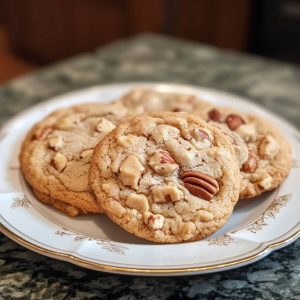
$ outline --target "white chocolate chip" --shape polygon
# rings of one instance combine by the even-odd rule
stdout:
[[[162,228],[164,224],[164,219],[165,219],[163,215],[157,214],[153,214],[149,212],[144,214],[144,220],[145,224],[147,224],[149,228],[151,228],[153,230],[158,230]]]
[[[54,167],[58,172],[62,172],[65,168],[67,164],[68,160],[67,159],[62,153],[58,152],[59,153],[56,153],[52,161],[52,164]]]
[[[122,156],[121,153],[117,152],[117,153],[113,159],[111,166],[111,168],[112,172],[117,173],[119,170],[120,165],[122,160]]]
[[[179,168],[179,167],[167,151],[160,151],[155,153],[150,157],[149,164],[156,173],[165,176],[170,176],[173,172]]]
[[[102,118],[98,123],[96,126],[96,131],[100,133],[106,134],[110,132],[116,127],[113,123],[108,120],[104,118]]]
[[[243,124],[237,128],[236,131],[246,142],[253,142],[257,139],[256,138],[257,133],[255,128],[253,124]]]
[[[264,178],[259,182],[259,185],[265,189],[265,190],[269,190],[267,189],[271,188],[272,184],[272,177],[270,176],[268,176]]]
[[[130,155],[123,161],[120,167],[120,179],[122,183],[126,186],[130,186],[132,188],[137,189],[138,187],[138,183],[140,179],[141,175],[144,170],[144,168],[136,156],[132,155]]]
[[[51,136],[53,137],[49,138],[49,147],[54,150],[57,151],[62,148],[63,144],[63,140],[61,136]]]
[[[136,144],[137,140],[137,136],[129,134],[130,135],[122,136],[118,137],[117,142],[118,145],[122,147],[126,148],[135,144]]]
[[[110,200],[106,208],[109,213],[119,218],[120,218],[124,215],[126,211],[125,209],[120,203],[115,200]]]
[[[177,186],[173,183],[169,182],[168,185],[160,186],[157,187],[152,190],[153,201],[156,202],[160,203],[169,202],[175,202],[180,201],[183,197],[183,192],[177,188]]]
[[[111,182],[107,182],[109,183],[103,183],[102,186],[103,191],[109,196],[116,198],[118,197],[118,194],[120,189],[118,185],[118,184]]]
[[[198,213],[197,214],[202,222],[207,222],[212,221],[214,217],[212,213],[204,210],[200,210],[196,212]]]
[[[149,206],[147,198],[145,195],[131,194],[127,196],[126,201],[126,205],[131,208],[135,209],[141,212],[141,213],[145,213],[148,212],[149,208]]]
[[[262,139],[259,145],[259,147],[258,151],[260,155],[260,156],[265,157],[273,158],[277,154],[279,150],[279,146],[277,141],[270,135],[268,135]]]
[[[93,152],[93,149],[86,149],[88,150],[83,150],[80,154],[80,158],[85,158],[91,156],[92,156]]]

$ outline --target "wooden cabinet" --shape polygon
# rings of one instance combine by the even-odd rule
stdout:
[[[250,0],[21,0],[6,0],[6,18],[9,35],[14,49],[20,53],[37,62],[47,63],[86,51],[92,50],[99,46],[119,38],[126,37],[145,32],[161,33],[235,49],[245,49],[247,42],[248,23],[250,8]]]

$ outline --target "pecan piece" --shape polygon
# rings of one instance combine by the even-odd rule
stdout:
[[[234,130],[238,129],[241,125],[245,124],[245,122],[239,115],[235,114],[229,114],[226,118],[225,122],[229,128],[230,129],[234,131]]]
[[[252,152],[249,151],[249,155],[248,160],[244,163],[242,167],[242,171],[246,172],[247,173],[252,173],[256,170],[257,166],[257,160],[255,156]]]
[[[184,183],[185,188],[189,190],[190,193],[198,197],[208,201],[212,199],[217,193],[219,190],[219,185],[217,181],[217,180],[210,176],[199,172],[191,171],[186,171],[181,174],[181,178]]]
[[[209,120],[216,122],[222,122],[222,116],[221,112],[216,109],[213,109],[208,112],[208,116]]]

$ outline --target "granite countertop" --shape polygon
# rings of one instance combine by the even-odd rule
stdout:
[[[257,57],[240,55],[232,52],[227,52],[206,46],[153,35],[143,35],[135,38],[117,42],[92,53],[88,53],[15,80],[0,88],[0,124],[24,109],[49,97],[72,90],[97,84],[133,81],[164,81],[185,83],[214,88],[234,93],[249,98],[283,117],[300,129],[300,68],[292,65],[267,60]],[[260,261],[246,267],[214,274],[184,277],[154,278],[115,275],[87,270],[70,264],[45,257],[27,250],[0,234],[0,299],[111,299],[115,298],[128,299],[178,299],[182,298],[197,299],[300,299],[300,240],[285,248],[275,252]]]

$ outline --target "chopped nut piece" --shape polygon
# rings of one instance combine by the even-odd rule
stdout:
[[[85,158],[89,156],[92,156],[93,152],[93,149],[85,149],[87,150],[83,150],[80,154],[80,158]]]
[[[61,136],[54,136],[49,139],[49,148],[53,149],[53,150],[57,151],[62,148],[63,144],[63,140]]]
[[[120,179],[122,183],[126,186],[129,186],[135,189],[139,188],[138,187],[138,183],[140,179],[141,175],[144,170],[143,166],[139,161],[137,157],[133,155],[130,155],[123,161],[120,167]]]
[[[247,142],[254,142],[256,138],[256,132],[255,127],[251,124],[243,124],[237,128],[236,132]]]
[[[222,122],[223,117],[222,116],[221,112],[216,109],[213,109],[209,111],[208,114],[209,120],[216,122]]]
[[[233,131],[238,129],[241,125],[245,124],[245,122],[239,115],[235,114],[229,114],[226,119],[225,121],[228,127]]]
[[[144,214],[144,222],[153,230],[158,230],[162,228],[164,224],[164,219],[165,219],[163,215],[157,214],[153,214],[149,212]]]
[[[277,142],[271,135],[268,135],[262,139],[259,145],[258,151],[260,156],[264,158],[273,158],[277,154],[279,150],[279,146]]]
[[[111,132],[116,126],[111,122],[108,120],[104,118],[102,118],[98,123],[96,126],[96,131],[100,133],[105,133],[103,134]]]
[[[149,208],[149,206],[147,198],[145,195],[131,194],[127,196],[126,201],[126,205],[131,208],[135,209],[141,212],[141,213],[145,213],[148,212]]]
[[[54,167],[58,172],[62,172],[65,168],[67,164],[68,160],[67,159],[62,153],[58,152],[58,154],[57,152],[52,160],[52,164]]]
[[[244,163],[242,167],[242,171],[249,173],[252,173],[256,170],[257,166],[257,160],[253,153],[249,151],[249,155],[248,160]]]
[[[117,144],[120,146],[125,148],[131,145],[134,145],[135,144],[137,140],[137,136],[129,134],[129,135],[124,136],[120,136],[117,140]]]
[[[149,164],[153,169],[156,173],[164,176],[168,176],[172,174],[173,172],[179,168],[179,167],[171,156],[169,152],[162,150],[159,151],[152,155],[149,161]]]
[[[153,189],[152,194],[154,203],[155,202],[161,203],[168,202],[175,202],[180,201],[183,197],[183,193],[180,189],[179,190],[175,184],[170,182],[170,183],[167,184],[169,185],[159,186]]]

